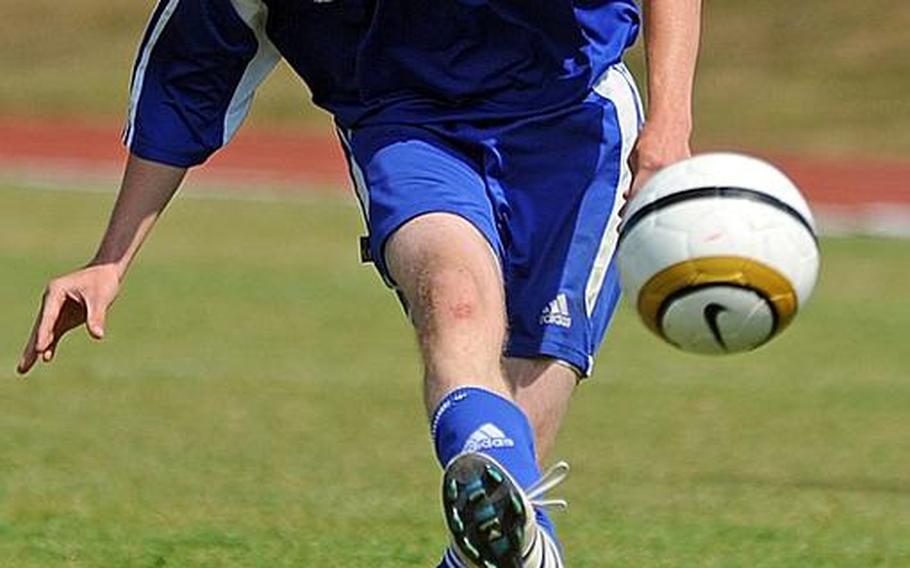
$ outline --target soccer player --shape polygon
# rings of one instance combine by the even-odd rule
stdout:
[[[614,254],[621,207],[627,194],[658,168],[689,155],[692,87],[699,35],[700,0],[644,0],[650,115],[646,122],[633,79],[622,64],[623,53],[637,38],[641,17],[634,0],[164,0],[155,8],[134,69],[125,141],[130,152],[116,205],[98,251],[87,267],[51,281],[18,369],[26,374],[38,360],[52,361],[63,334],[85,323],[92,337],[103,338],[106,315],[143,240],[182,181],[184,174],[230,140],[247,114],[255,89],[282,56],[310,86],[315,103],[333,114],[367,223],[369,255],[388,284],[396,289],[414,325],[425,368],[425,400],[437,457],[443,468],[442,504],[452,541],[440,566],[563,566],[563,554],[545,508],[563,503],[541,497],[565,476],[567,466],[560,464],[543,477],[537,465],[546,461],[577,382],[588,375],[620,295]]]

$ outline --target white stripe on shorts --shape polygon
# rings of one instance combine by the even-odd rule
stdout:
[[[602,289],[607,272],[618,243],[618,229],[620,222],[619,213],[625,201],[624,195],[631,185],[632,175],[628,162],[629,157],[636,141],[639,127],[638,116],[639,101],[637,92],[630,81],[624,64],[619,63],[608,70],[593,88],[596,93],[612,102],[616,110],[621,136],[620,174],[612,207],[611,215],[601,239],[592,270],[587,281],[585,292],[585,303],[587,314],[590,318],[595,310],[598,297]]]
[[[130,97],[127,129],[125,133],[124,142],[129,149],[132,145],[135,129],[135,122],[139,99],[143,90],[145,75],[153,49],[179,4],[181,0],[169,0],[161,15],[155,23],[149,35],[148,40],[141,53],[133,76]]]
[[[459,560],[454,550],[450,547],[445,553],[444,558],[445,568],[465,568],[464,564]]]
[[[368,226],[369,220],[369,215],[370,199],[369,192],[363,171],[356,160],[351,143],[351,139],[353,135],[353,131],[349,130],[346,131],[338,128],[339,137],[345,147],[348,161],[350,166],[351,174],[353,179],[355,192],[360,204],[364,220]]]
[[[278,51],[266,34],[266,26],[268,14],[268,9],[262,0],[231,0],[235,10],[241,18],[254,33],[258,44],[258,49],[255,56],[248,65],[236,89],[226,113],[224,123],[223,144],[227,144],[233,137],[248,114],[251,106],[256,89],[275,67],[281,57]]]

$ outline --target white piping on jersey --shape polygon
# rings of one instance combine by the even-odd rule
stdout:
[[[226,145],[233,137],[247,116],[251,107],[256,89],[275,67],[281,57],[277,49],[268,37],[266,31],[268,8],[261,0],[231,0],[237,13],[255,35],[258,45],[257,53],[248,65],[240,81],[237,86],[226,113],[224,121],[224,128],[222,144]]]
[[[139,100],[143,89],[146,70],[153,50],[167,24],[179,5],[180,0],[169,0],[166,6],[149,34],[148,40],[141,54],[133,77],[130,98],[128,124],[124,139],[124,143],[129,149],[132,145],[135,131],[135,123]]]
[[[596,93],[612,102],[617,114],[621,137],[620,174],[616,189],[611,215],[601,239],[592,270],[587,281],[585,292],[585,301],[586,311],[589,317],[593,314],[600,293],[602,289],[608,268],[617,246],[619,237],[618,230],[620,219],[619,213],[625,201],[624,195],[631,185],[632,175],[628,161],[638,134],[639,126],[638,120],[639,106],[638,95],[626,73],[624,64],[620,63],[608,69],[593,89]]]

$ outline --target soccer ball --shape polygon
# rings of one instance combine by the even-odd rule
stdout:
[[[806,202],[793,182],[777,168],[762,160],[734,153],[711,153],[683,160],[656,173],[628,202],[621,227],[618,258],[624,293],[632,301],[645,325],[663,339],[685,351],[710,354],[721,354],[752,350],[779,334],[791,321],[810,296],[816,281],[819,265],[819,253],[814,220]]]

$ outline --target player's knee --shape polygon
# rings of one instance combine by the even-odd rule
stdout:
[[[413,319],[420,330],[437,332],[452,328],[461,330],[479,326],[495,326],[497,319],[504,320],[501,284],[494,258],[484,237],[468,221],[453,215],[440,213],[427,215],[414,219],[398,230],[390,241],[386,259],[392,276],[405,296]]]
[[[435,328],[458,325],[463,325],[482,320],[485,314],[484,306],[488,303],[488,292],[484,291],[477,278],[468,267],[460,266],[449,266],[439,263],[431,262],[418,272],[417,276],[416,297],[412,307],[416,309],[424,321]]]

